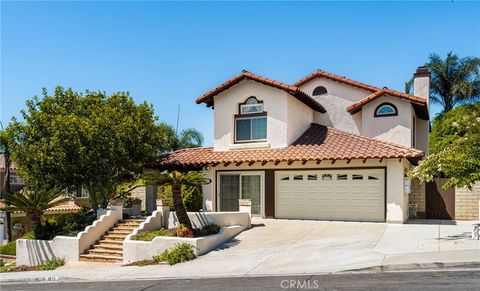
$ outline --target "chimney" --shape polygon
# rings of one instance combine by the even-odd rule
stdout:
[[[427,100],[427,104],[429,105],[430,87],[430,77],[431,75],[427,68],[423,66],[419,66],[414,74],[414,76],[413,95],[419,97],[425,98]]]

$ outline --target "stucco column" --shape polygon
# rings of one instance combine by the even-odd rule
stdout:
[[[392,223],[401,223],[405,222],[407,218],[405,214],[408,209],[408,202],[405,198],[404,183],[404,165],[403,160],[395,159],[388,159],[387,162],[386,192],[386,218],[387,222]],[[407,205],[406,206],[405,201],[407,201]]]

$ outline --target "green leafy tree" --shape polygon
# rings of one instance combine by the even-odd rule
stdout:
[[[431,73],[431,101],[440,104],[443,108],[443,112],[447,112],[453,109],[456,105],[469,102],[473,102],[480,97],[480,58],[476,57],[471,57],[459,58],[457,55],[450,52],[444,60],[436,54],[431,54],[428,63],[425,65]]]
[[[38,189],[26,188],[22,190],[6,197],[7,204],[6,211],[12,212],[16,211],[25,212],[33,231],[35,232],[39,230],[42,216],[47,209],[51,208],[64,203],[70,199],[65,197],[64,198],[63,193],[53,190]]]
[[[13,132],[12,158],[20,168],[20,173],[28,184],[36,188],[49,189],[53,188],[72,190],[84,185],[89,191],[92,205],[95,211],[98,207],[106,207],[118,184],[142,172],[144,165],[169,148],[162,140],[161,135],[152,106],[145,103],[136,104],[128,93],[118,92],[111,95],[98,91],[87,91],[83,94],[57,87],[51,97],[44,88],[42,99],[35,97],[27,102],[27,109],[22,112],[24,122],[14,121],[11,125]]]
[[[433,128],[430,137],[430,154],[427,159],[419,163],[420,164],[411,171],[410,176],[417,177],[424,181],[430,181],[434,178],[439,177],[444,177],[449,178],[444,187],[446,188],[452,186],[471,188],[474,183],[480,180],[480,101],[479,103],[462,105],[455,108],[436,119],[433,124]]]
[[[199,172],[193,172],[181,173],[177,171],[174,171],[169,173],[165,173],[145,174],[143,178],[147,184],[160,186],[161,187],[166,187],[170,186],[172,190],[173,206],[180,224],[184,225],[190,229],[192,229],[192,225],[182,200],[182,186],[189,187],[198,187],[209,183],[209,180],[204,177],[203,173]]]

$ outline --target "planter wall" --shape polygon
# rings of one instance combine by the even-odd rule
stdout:
[[[123,244],[123,259],[124,263],[129,263],[148,259],[152,259],[152,257],[161,253],[165,250],[173,247],[177,244],[184,243],[188,243],[192,245],[197,255],[202,255],[216,248],[251,226],[250,217],[248,213],[232,212],[189,212],[188,214],[194,227],[198,228],[210,224],[217,224],[222,226],[220,233],[203,237],[193,238],[165,237],[157,237],[151,241],[137,241],[130,239],[133,235],[141,231],[155,230],[165,226],[162,217],[168,217],[168,207],[163,207],[153,213],[139,228],[135,229],[131,235],[127,236]],[[175,221],[174,213],[170,213],[170,219]],[[176,225],[174,221],[168,226],[173,227]]]

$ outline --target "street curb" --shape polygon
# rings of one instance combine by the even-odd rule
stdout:
[[[475,261],[471,262],[451,262],[445,263],[441,262],[423,263],[399,264],[384,265],[374,266],[365,268],[346,270],[337,273],[358,273],[363,272],[367,273],[376,272],[395,272],[418,271],[427,271],[449,269],[480,269],[480,261]]]
[[[295,276],[316,275],[341,274],[364,273],[378,273],[395,272],[430,271],[474,269],[480,269],[480,261],[474,261],[472,262],[451,262],[445,263],[441,262],[423,263],[401,264],[381,265],[364,268],[344,270],[340,271],[332,272],[306,273],[282,274],[266,274],[250,275],[228,276],[219,277],[211,276],[204,276],[184,278],[172,277],[140,278],[134,278],[140,280],[169,280],[196,279],[219,278],[242,277],[258,277],[273,276],[286,277]],[[40,283],[69,282],[87,282],[88,280],[77,278],[58,276],[45,276],[43,277],[10,279],[2,279],[1,284]],[[106,281],[122,281],[122,279],[107,279]],[[96,280],[91,281],[96,283]]]

